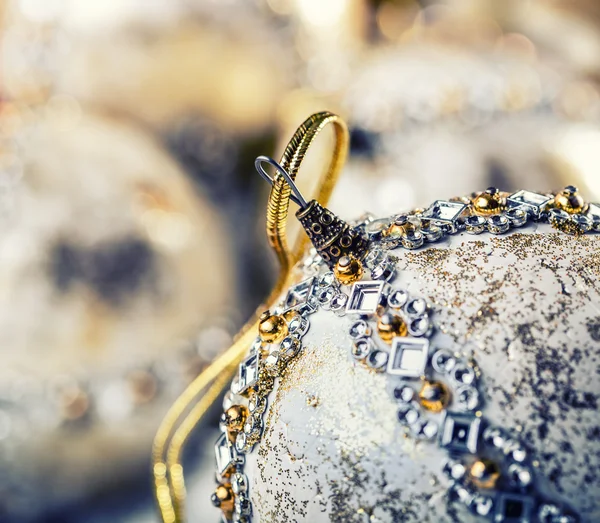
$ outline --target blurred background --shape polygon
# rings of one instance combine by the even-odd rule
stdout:
[[[575,182],[589,199],[600,199],[600,3],[594,0],[111,0],[1,0],[0,117],[0,521],[26,523],[148,523],[158,521],[151,492],[150,447],[159,422],[176,395],[220,352],[269,290],[277,270],[265,242],[264,217],[268,187],[253,170],[253,158],[262,153],[278,158],[296,126],[314,111],[328,109],[343,115],[351,127],[351,156],[329,207],[347,219],[364,213],[391,214],[483,188],[550,190]],[[219,521],[219,512],[212,508],[214,424],[197,432],[187,458],[189,521]],[[311,158],[315,168],[327,153],[327,141]]]

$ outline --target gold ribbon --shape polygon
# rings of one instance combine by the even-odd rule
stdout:
[[[289,248],[287,238],[287,222],[291,190],[281,175],[277,174],[274,179],[268,202],[267,217],[267,237],[280,262],[280,272],[276,285],[266,301],[243,327],[233,345],[219,357],[188,386],[169,409],[158,430],[153,445],[152,456],[156,498],[163,523],[182,523],[185,519],[185,487],[183,467],[181,463],[182,451],[191,433],[203,419],[211,405],[216,401],[232,378],[239,364],[258,332],[258,315],[265,309],[271,308],[288,284],[291,269],[300,258],[305,249],[308,238],[301,236],[292,252]],[[347,126],[340,117],[330,112],[324,111],[312,115],[301,124],[288,144],[279,163],[294,180],[309,148],[321,130],[328,124],[333,124],[335,140],[331,161],[318,186],[316,198],[322,205],[326,205],[335,186],[347,155],[349,140]]]

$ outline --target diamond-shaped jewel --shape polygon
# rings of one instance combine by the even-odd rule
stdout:
[[[534,520],[534,499],[529,496],[513,493],[503,492],[498,495],[495,504],[496,507],[494,515],[494,521],[501,523],[532,523]]]
[[[479,434],[481,427],[481,418],[470,414],[466,414],[448,411],[444,423],[440,439],[440,446],[446,448],[452,452],[467,453],[476,453],[478,448]]]
[[[459,202],[454,202],[441,200],[437,200],[426,210],[422,213],[421,218],[450,225],[452,230],[454,230],[459,218],[467,207],[467,205]]]
[[[217,468],[217,473],[221,476],[225,476],[232,472],[237,464],[243,463],[243,457],[238,455],[235,449],[228,439],[225,433],[220,435],[215,444],[215,452]]]
[[[592,203],[591,202],[588,206],[587,212],[588,216],[592,217],[596,217],[600,218],[600,204]]]
[[[427,361],[429,344],[428,340],[424,338],[394,338],[392,344],[392,348],[388,363],[387,372],[393,375],[397,375],[410,378],[417,378],[423,375]]]
[[[300,282],[289,290],[285,300],[284,307],[286,313],[291,310],[295,310],[301,313],[306,312],[313,312],[317,309],[314,300],[313,293],[315,285],[315,278],[313,277]]]
[[[259,364],[260,360],[258,354],[251,354],[251,355],[240,363],[239,367],[237,383],[237,390],[233,391],[234,393],[241,394],[257,383],[259,372]]]
[[[346,312],[350,313],[367,314],[376,312],[379,303],[385,281],[363,281],[354,283],[347,306]]]
[[[523,208],[536,218],[544,211],[552,199],[553,198],[540,194],[524,190],[522,190],[510,195],[507,199],[507,205],[510,207],[519,207]]]

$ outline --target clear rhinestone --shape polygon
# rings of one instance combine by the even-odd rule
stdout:
[[[294,336],[301,337],[305,335],[309,328],[309,321],[307,318],[300,315],[295,315],[290,321],[288,325],[288,332]]]
[[[566,211],[556,208],[552,208],[549,212],[550,221],[559,224],[563,224],[569,221],[571,217]]]
[[[528,213],[522,208],[512,208],[505,212],[506,215],[509,220],[512,227],[519,227],[525,224],[528,217]]]
[[[248,497],[242,494],[235,496],[234,504],[234,508],[236,513],[242,515],[249,515],[251,512],[251,505],[250,501]]]
[[[420,231],[416,230],[409,230],[406,234],[402,236],[402,244],[404,248],[409,249],[415,249],[420,247],[423,245],[424,239],[423,235]]]
[[[442,228],[438,226],[433,224],[429,224],[428,226],[422,227],[421,232],[427,242],[434,242],[439,240],[443,236],[443,232]]]
[[[360,338],[353,343],[352,350],[352,354],[354,358],[360,360],[364,360],[370,353],[373,346],[371,340],[367,338]]]
[[[419,431],[419,434],[427,439],[433,439],[437,435],[438,431],[438,424],[434,421],[428,420],[422,424]]]
[[[366,359],[367,365],[371,368],[379,371],[383,371],[387,364],[389,356],[388,353],[380,350],[372,350],[368,355]]]
[[[501,234],[507,232],[510,226],[510,223],[507,217],[503,215],[492,215],[487,220],[487,226],[490,233],[497,234]]]
[[[405,425],[411,425],[415,423],[419,420],[420,416],[419,412],[416,407],[412,404],[401,407],[398,412],[398,418],[401,423]]]
[[[294,337],[288,336],[281,342],[280,349],[280,354],[286,361],[294,357],[300,351],[301,345],[300,341]]]
[[[471,234],[479,234],[483,232],[485,228],[487,222],[485,218],[481,216],[472,215],[472,216],[467,217],[465,221],[466,231]]]
[[[516,462],[521,463],[527,458],[527,453],[526,451],[519,441],[513,439],[509,439],[504,442],[503,451],[505,455]]]
[[[345,308],[348,300],[348,296],[342,292],[339,292],[332,298],[330,303],[330,307],[332,311],[339,315],[345,315]]]
[[[231,482],[232,489],[234,494],[238,495],[247,491],[248,487],[248,481],[246,475],[242,473],[237,472],[232,475]]]
[[[352,288],[350,297],[347,304],[346,309],[346,313],[365,314],[375,313],[380,304],[383,288],[385,284],[383,281],[362,281],[354,283]]]
[[[462,410],[467,411],[471,411],[476,409],[479,403],[479,394],[476,388],[467,385],[459,388],[456,392],[456,396],[458,407]]]
[[[395,271],[395,265],[391,260],[387,260],[379,264],[374,267],[371,271],[371,276],[374,280],[378,280],[389,281],[393,278]]]
[[[420,316],[424,314],[427,310],[427,302],[422,298],[414,298],[407,303],[405,307],[405,312],[410,316]]]
[[[459,483],[453,483],[450,487],[448,492],[451,500],[455,501],[459,501],[463,503],[469,507],[475,495],[473,491],[469,488]]]
[[[458,480],[462,479],[466,473],[466,468],[462,463],[449,459],[445,461],[442,469],[445,475],[451,479]]]
[[[235,446],[236,450],[241,453],[243,453],[247,452],[247,437],[245,433],[243,432],[239,432],[236,437]]]
[[[541,505],[538,512],[538,517],[541,523],[554,523],[555,517],[560,516],[561,512],[560,508],[553,504],[546,503]]]
[[[366,336],[370,335],[371,330],[369,326],[366,321],[362,320],[357,320],[350,328],[349,333],[352,339],[357,339]]]
[[[463,363],[457,363],[454,367],[451,372],[452,379],[458,384],[465,385],[469,385],[475,382],[475,373],[473,368]]]
[[[392,250],[396,248],[401,245],[403,240],[403,236],[401,232],[396,231],[388,233],[379,241],[379,245],[384,249],[388,250]]]
[[[383,252],[381,248],[376,246],[371,248],[371,249],[367,254],[364,259],[364,263],[367,268],[371,269],[387,260],[387,255]]]
[[[520,488],[524,488],[531,484],[532,480],[532,475],[530,469],[521,465],[516,463],[512,463],[508,468],[508,475],[511,483],[516,486]]]
[[[394,395],[395,399],[403,403],[409,403],[413,400],[414,396],[414,390],[410,387],[406,385],[400,385],[394,389]]]
[[[366,224],[364,228],[365,232],[370,240],[377,241],[381,239],[384,231],[390,226],[391,220],[387,218],[380,219],[374,220]]]
[[[279,369],[281,361],[281,356],[279,351],[273,349],[267,356],[264,360],[264,367],[267,372],[272,376],[277,376],[279,372]]]
[[[592,220],[588,217],[584,215],[580,214],[574,214],[571,218],[578,226],[581,232],[587,232],[591,230],[593,226]]]
[[[412,320],[409,324],[408,329],[410,334],[417,337],[424,336],[428,334],[430,330],[430,324],[429,320],[427,316],[422,316]]]
[[[450,372],[456,364],[456,360],[454,356],[447,350],[441,349],[434,354],[432,358],[432,365],[435,370],[440,373],[443,374]]]
[[[458,219],[467,207],[464,203],[439,200],[432,204],[429,208],[422,213],[421,218],[445,224],[449,226],[449,232],[455,232]]]
[[[395,309],[399,309],[403,307],[406,303],[408,299],[409,295],[407,291],[399,289],[401,290],[395,290],[390,294],[388,298],[388,302],[389,306]]]
[[[335,282],[335,276],[333,272],[329,271],[320,276],[318,280],[318,286],[322,288],[332,286]]]
[[[485,442],[491,444],[495,447],[499,449],[503,449],[506,441],[506,433],[501,429],[497,427],[487,427],[483,433],[483,438]]]
[[[592,219],[592,229],[595,231],[600,232],[600,216],[594,216],[590,219]]]
[[[258,415],[262,414],[266,410],[267,402],[266,398],[258,395],[259,394],[254,394],[249,398],[248,407],[250,413]]]
[[[488,516],[491,512],[493,508],[493,501],[491,497],[485,495],[477,494],[472,500],[470,506],[473,512],[478,515],[483,516]]]
[[[318,302],[325,308],[329,303],[336,293],[335,289],[331,286],[318,291],[317,296]]]

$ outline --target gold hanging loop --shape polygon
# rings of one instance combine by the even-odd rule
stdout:
[[[268,202],[267,215],[267,237],[280,262],[280,273],[276,284],[265,303],[243,327],[233,345],[221,355],[188,386],[172,405],[158,429],[153,446],[152,457],[156,499],[163,523],[182,523],[185,519],[184,501],[185,497],[185,484],[181,459],[184,446],[191,433],[231,380],[239,364],[258,332],[258,317],[263,310],[270,308],[286,287],[291,268],[300,258],[305,247],[307,238],[300,237],[293,252],[289,249],[287,239],[287,220],[291,191],[281,174],[274,177]],[[347,126],[340,117],[330,112],[325,111],[311,115],[297,130],[287,146],[279,163],[294,181],[308,149],[320,131],[328,124],[332,124],[335,131],[335,143],[331,161],[318,186],[316,199],[326,206],[345,161],[349,142]]]

